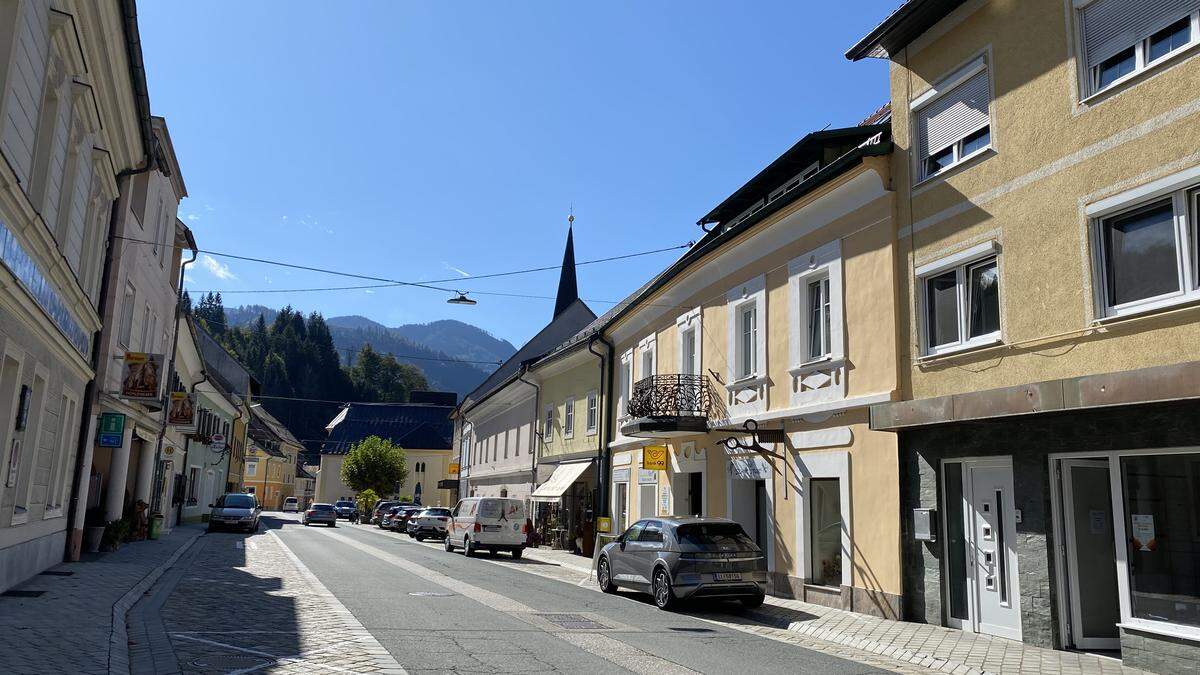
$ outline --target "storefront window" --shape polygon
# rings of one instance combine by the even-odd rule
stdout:
[[[812,568],[810,576],[812,583],[829,586],[840,586],[842,582],[842,556],[841,552],[842,534],[842,523],[840,493],[840,480],[824,478],[810,480],[810,536],[812,555]]]
[[[1132,612],[1133,618],[1200,626],[1200,453],[1128,456],[1121,458]]]

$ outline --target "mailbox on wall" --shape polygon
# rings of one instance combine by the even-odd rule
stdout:
[[[913,510],[913,536],[916,541],[921,541],[936,542],[937,526],[936,509],[926,508],[917,508]]]

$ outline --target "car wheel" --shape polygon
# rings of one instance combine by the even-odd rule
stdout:
[[[464,537],[464,555],[467,557],[471,557],[475,555],[476,551],[475,546],[468,537]]]
[[[215,528],[210,523],[205,530],[209,533],[211,533],[215,532]]]
[[[523,554],[523,548],[513,548],[511,552],[513,559],[520,560]]]
[[[660,567],[654,573],[652,589],[656,606],[662,610],[668,610],[675,604],[675,598],[667,577],[666,571]]]
[[[748,609],[754,609],[759,607],[764,603],[765,597],[764,595],[756,595],[741,598],[740,600],[743,606]]]
[[[497,549],[491,548],[493,549],[489,549],[489,555],[493,557],[495,557],[498,553]]]
[[[607,557],[601,557],[598,563],[597,576],[600,590],[605,593],[615,593],[617,589],[616,585],[612,582],[609,562]]]
[[[307,527],[310,526],[310,523],[306,521],[302,523],[304,524],[303,525]]]
[[[444,547],[447,552],[454,552],[454,546],[450,538],[446,537],[444,540]]]
[[[419,542],[423,542],[424,540],[424,536],[422,535],[415,535],[415,539]]]
[[[329,522],[329,527],[337,528],[337,523],[335,522],[331,522],[330,524]]]

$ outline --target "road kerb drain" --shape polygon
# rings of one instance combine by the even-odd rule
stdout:
[[[612,627],[598,621],[580,614],[570,613],[540,613],[533,615],[556,625],[569,630],[610,630]]]
[[[189,663],[198,668],[209,670],[235,670],[258,667],[273,663],[273,659],[249,655],[234,655],[212,654],[194,660]]]

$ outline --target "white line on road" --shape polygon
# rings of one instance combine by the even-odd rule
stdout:
[[[333,538],[355,549],[412,573],[416,576],[456,592],[485,606],[544,629],[544,625],[533,616],[538,610],[500,594],[493,592],[429,569],[422,565],[340,534],[323,529],[322,534]],[[592,633],[583,634],[552,631],[545,631],[550,635],[554,636],[626,669],[647,675],[682,674],[697,672],[671,661],[656,656],[608,636]]]

